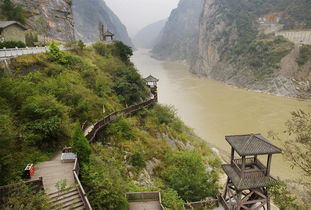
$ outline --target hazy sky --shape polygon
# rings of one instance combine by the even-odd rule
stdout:
[[[121,20],[122,22],[127,28],[130,35],[131,36],[135,35],[140,29],[149,24],[154,22],[168,17],[172,9],[176,8],[179,0],[104,0],[107,4]]]

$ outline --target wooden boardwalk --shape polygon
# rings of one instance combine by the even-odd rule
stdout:
[[[158,201],[143,201],[139,202],[129,202],[129,210],[160,210],[162,209],[160,205],[160,202]]]
[[[39,178],[39,177],[43,177],[43,182],[46,193],[53,193],[57,191],[58,191],[55,185],[58,181],[63,179],[66,180],[67,186],[71,186],[75,184],[73,173],[73,171],[74,163],[63,163],[61,160],[61,153],[60,153],[50,161],[42,162],[37,164],[36,163],[34,176],[30,180],[35,180]]]

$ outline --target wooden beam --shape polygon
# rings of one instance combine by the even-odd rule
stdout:
[[[269,154],[268,156],[267,163],[266,176],[270,176],[270,171],[272,158],[272,154]]]
[[[234,156],[234,149],[235,148],[231,147],[231,164],[233,164]]]
[[[245,167],[245,163],[246,161],[245,156],[242,156],[242,161],[241,174],[241,178],[244,178]]]

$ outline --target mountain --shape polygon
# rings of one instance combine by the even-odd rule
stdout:
[[[86,42],[91,42],[99,40],[99,22],[103,23],[105,27],[105,30],[109,30],[115,34],[115,39],[121,41],[130,46],[133,46],[132,42],[128,35],[126,27],[122,24],[120,20],[106,4],[103,0],[72,0],[72,6],[74,21],[75,25],[76,39],[80,39]]]
[[[149,49],[153,48],[160,34],[160,33],[164,27],[167,20],[168,19],[164,19],[156,22],[145,27],[138,32],[133,39],[133,40],[135,47],[140,48],[145,48]]]
[[[303,44],[311,44],[311,32],[305,30],[311,28],[311,14],[309,11],[311,4],[311,0],[277,0],[261,0],[255,1],[233,0],[206,0],[204,6],[200,22],[198,37],[197,57],[190,67],[193,73],[209,77],[236,86],[285,96],[306,98],[310,97],[310,86],[311,76],[310,72],[311,64],[311,46],[300,46]],[[293,35],[288,35],[287,30],[295,30],[290,32]],[[300,37],[298,41],[295,37]]]
[[[27,16],[26,25],[30,28],[38,32],[43,35],[57,39],[63,41],[69,41],[74,39],[73,19],[72,15],[71,4],[71,0],[59,0],[55,1],[43,0],[10,0],[14,3],[20,6],[28,12]]]
[[[191,60],[195,55],[195,50],[197,46],[197,42],[199,26],[199,20],[202,9],[203,4],[203,0],[181,0],[179,3],[177,8],[172,11],[168,20],[156,44],[152,50],[153,56],[159,59],[172,60]]]

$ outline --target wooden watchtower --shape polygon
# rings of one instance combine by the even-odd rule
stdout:
[[[224,194],[219,198],[226,210],[240,210],[259,209],[261,208],[270,210],[270,199],[267,190],[267,186],[272,182],[277,181],[272,177],[270,175],[270,171],[272,156],[273,154],[282,153],[281,149],[273,145],[269,141],[259,134],[250,134],[244,135],[225,136],[226,140],[231,146],[231,159],[230,164],[225,164],[221,166],[228,177]],[[267,162],[265,166],[258,158],[259,155],[267,157]],[[240,156],[235,159],[235,151]]]
[[[147,83],[146,84],[150,89],[150,90],[154,97],[157,103],[158,101],[157,86],[157,82],[159,82],[159,79],[156,78],[151,75],[148,76],[148,77],[143,80]]]

